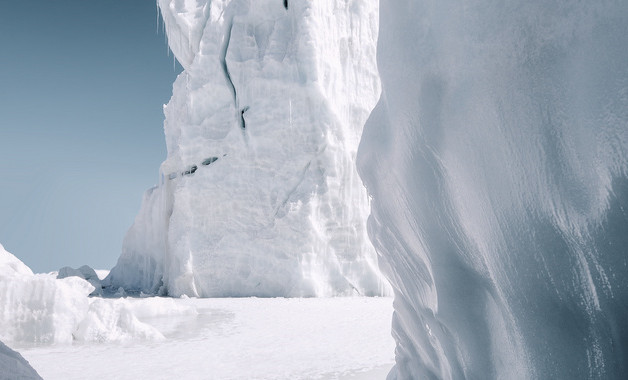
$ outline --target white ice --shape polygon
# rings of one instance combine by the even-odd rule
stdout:
[[[128,301],[124,299],[114,299],[105,301],[99,298],[89,298],[88,295],[94,291],[94,287],[88,282],[80,277],[74,276],[58,279],[55,273],[47,274],[35,274],[17,258],[0,246],[0,340],[7,344],[33,343],[38,344],[67,344],[78,341],[100,341],[158,340],[164,338],[157,330],[139,321],[135,316]]]
[[[381,98],[364,128],[357,164],[373,201],[368,233],[381,254],[380,264],[395,289],[393,333],[397,341],[397,364],[390,379],[628,379],[628,5],[627,1],[519,0],[502,1],[404,0],[381,2],[378,60],[383,89]]]
[[[169,46],[185,69],[174,82],[172,99],[164,109],[168,156],[161,166],[159,184],[145,194],[142,207],[126,237],[118,263],[104,283],[115,293],[121,286],[126,292],[197,296],[296,296],[385,295],[390,291],[377,266],[377,256],[366,234],[368,198],[355,169],[355,156],[362,127],[381,90],[374,58],[378,26],[377,1],[321,1],[291,0],[287,10],[281,0],[183,1],[159,0],[158,4],[167,30]]]

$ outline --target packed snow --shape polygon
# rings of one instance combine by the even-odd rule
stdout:
[[[375,59],[376,40],[378,27],[377,2],[363,0],[318,2],[295,0],[285,7],[279,0],[187,1],[159,0],[158,4],[165,24],[169,45],[184,69],[173,85],[173,97],[164,109],[167,158],[160,167],[160,183],[145,194],[142,207],[126,237],[119,261],[103,284],[114,293],[120,287],[130,294],[145,293],[178,296],[297,296],[386,295],[390,288],[380,273],[375,252],[367,236],[368,197],[355,168],[355,157],[363,124],[377,100],[380,88]]]
[[[365,127],[358,155],[358,168],[372,198],[368,233],[381,254],[380,265],[392,283],[395,292],[393,334],[397,342],[396,365],[389,379],[628,379],[628,3],[624,1],[557,1],[535,0],[492,1],[404,0],[381,2],[378,59],[383,89],[381,98]]]

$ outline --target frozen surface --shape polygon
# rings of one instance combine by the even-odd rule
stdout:
[[[407,0],[381,3],[378,57],[383,93],[365,128],[358,155],[358,167],[372,197],[369,235],[384,258],[380,262],[395,291],[393,333],[397,342],[396,363],[390,379],[628,379],[628,3],[624,1],[491,1]]]
[[[18,353],[12,350],[0,341],[0,380],[37,380],[41,378],[25,359]]]
[[[159,5],[172,51],[185,69],[173,84],[173,96],[164,110],[168,156],[161,166],[161,183],[145,194],[140,212],[125,239],[122,254],[105,282],[114,291],[121,287],[127,292],[198,296],[296,296],[383,295],[390,289],[379,273],[376,254],[365,233],[369,202],[355,168],[355,156],[363,124],[377,99],[380,89],[375,60],[376,37],[378,28],[377,1],[321,1],[291,0],[287,9],[280,0],[182,1],[159,0]]]
[[[192,299],[146,298],[127,299],[130,307],[142,322],[155,328],[165,337],[163,341],[115,343],[76,343],[72,345],[20,345],[16,347],[46,380],[58,380],[84,379],[86,373],[93,373],[104,379],[265,379],[383,379],[394,361],[394,343],[390,333],[390,321],[393,299],[370,297],[331,298],[286,299],[280,298]],[[110,298],[102,302],[113,302]]]
[[[22,354],[46,380],[63,379],[84,379],[88,373],[107,379],[312,379],[382,379],[392,366],[394,345],[390,332],[391,298],[361,297],[289,299],[281,298],[261,298],[209,299],[157,297],[117,298],[87,297],[94,288],[78,275],[56,280],[56,274],[35,274],[18,259],[0,246],[0,339]],[[0,379],[39,378],[19,354],[0,343]]]

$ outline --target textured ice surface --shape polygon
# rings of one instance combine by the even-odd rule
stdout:
[[[88,298],[95,288],[88,282],[77,276],[73,276],[57,279],[55,274],[35,274],[17,258],[3,249],[0,244],[0,340],[10,344],[36,344],[71,343],[77,341],[99,341],[159,340],[164,338],[157,330],[139,321],[136,317],[128,301],[123,299],[110,300],[106,302],[99,298]]]
[[[628,379],[628,3],[624,1],[489,1],[407,0],[381,3],[378,57],[383,93],[365,128],[358,156],[358,165],[373,202],[368,233],[385,260],[379,260],[395,291],[393,333],[397,342],[397,363],[389,378],[407,379]]]
[[[159,0],[159,5],[172,51],[185,69],[173,84],[173,96],[164,110],[168,156],[161,166],[159,185],[145,193],[142,208],[126,237],[119,261],[105,282],[114,291],[122,286],[126,291],[191,296],[293,296],[376,295],[386,293],[387,287],[379,272],[376,255],[366,233],[368,198],[355,169],[355,157],[361,129],[380,92],[375,60],[377,27],[377,2],[364,0],[342,1],[291,1],[287,9],[280,0],[184,1]]]
[[[41,380],[41,378],[25,359],[18,353],[12,350],[0,341],[0,380]]]

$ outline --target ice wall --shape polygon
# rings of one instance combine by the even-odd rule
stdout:
[[[106,282],[112,288],[172,295],[209,296],[284,296],[381,295],[388,289],[377,267],[377,258],[365,230],[369,202],[355,167],[355,157],[363,124],[376,101],[380,88],[375,59],[377,28],[377,1],[242,0],[220,1],[200,0],[158,0],[171,48],[184,69],[173,85],[173,97],[164,109],[168,156],[161,166],[161,183],[145,194],[142,208],[124,242],[122,255]]]
[[[380,101],[367,122],[358,153],[358,168],[372,199],[368,233],[384,259],[380,262],[395,291],[393,333],[397,342],[397,363],[389,379],[628,379],[628,3],[624,1],[557,1],[535,0],[492,1],[402,0],[381,3],[378,61],[383,91]]]
[[[0,341],[0,380],[40,380],[42,379],[34,369],[30,365],[19,353],[12,350]]]

